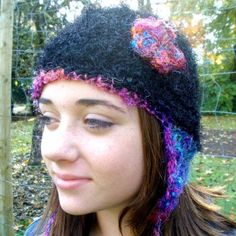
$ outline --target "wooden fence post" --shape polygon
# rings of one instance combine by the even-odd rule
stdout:
[[[11,112],[11,81],[12,53],[12,49],[13,21],[13,0],[0,0],[0,235],[5,236],[13,236],[13,205],[12,186],[11,182],[12,176],[10,158],[10,134]]]

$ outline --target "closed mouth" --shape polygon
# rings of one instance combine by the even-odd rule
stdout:
[[[83,185],[86,184],[92,180],[92,179],[88,177],[78,176],[64,174],[60,174],[56,173],[53,176],[53,181],[58,188],[67,190],[71,189],[75,189],[79,188]]]

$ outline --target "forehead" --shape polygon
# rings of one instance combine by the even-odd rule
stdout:
[[[104,89],[96,87],[96,85],[89,84],[82,81],[57,80],[59,81],[52,82],[46,85],[43,90],[41,96],[41,98],[45,98],[50,100],[54,102],[55,103],[62,103],[73,102],[73,103],[80,99],[96,99],[105,100],[118,105],[124,107],[128,110],[128,107],[122,99],[121,97],[116,94],[106,91]]]

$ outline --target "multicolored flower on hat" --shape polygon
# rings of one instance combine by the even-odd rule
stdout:
[[[152,17],[144,18],[136,19],[131,30],[131,35],[132,39],[131,42],[131,46],[135,52],[139,54],[142,57],[149,61],[152,66],[161,74],[167,74],[172,71],[176,70],[180,70],[184,69],[186,65],[186,61],[185,57],[183,53],[175,44],[176,35],[174,27],[162,20]]]

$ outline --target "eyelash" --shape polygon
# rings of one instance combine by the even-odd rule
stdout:
[[[41,113],[38,117],[39,121],[44,125],[48,125],[52,124],[53,120],[56,120],[54,118],[47,116],[46,116],[42,114]]]
[[[89,118],[90,119],[85,119],[85,124],[88,125],[89,128],[94,129],[103,129],[108,128],[114,125],[112,124],[114,123],[106,121],[97,119]]]

